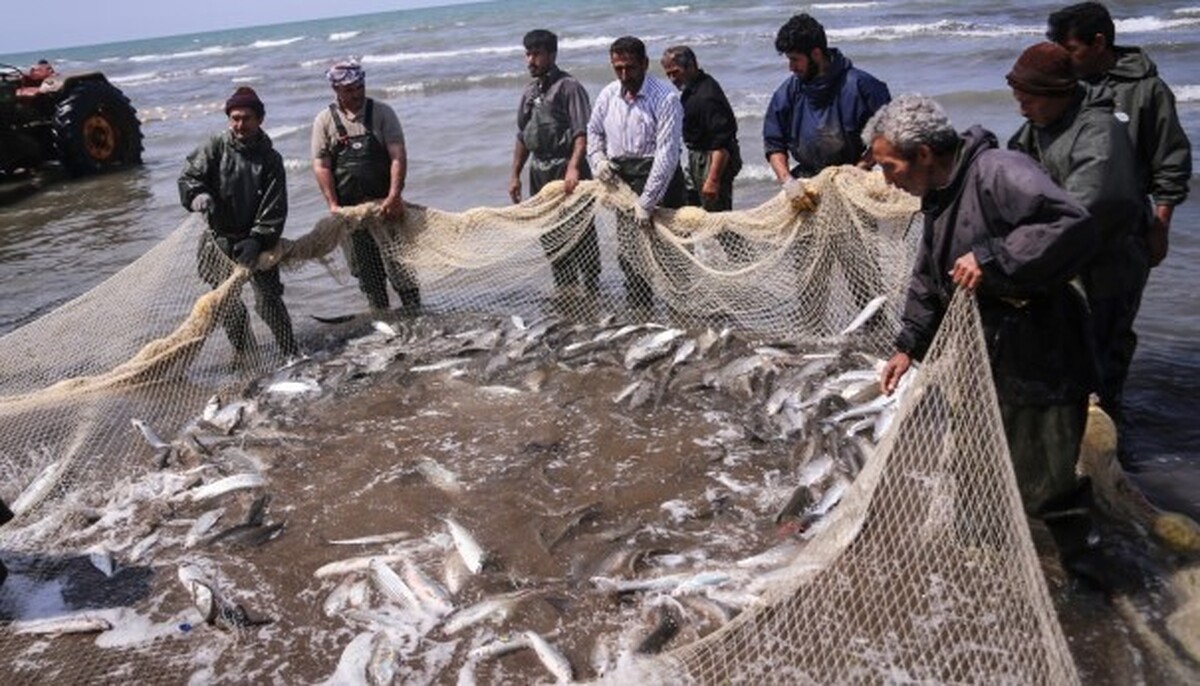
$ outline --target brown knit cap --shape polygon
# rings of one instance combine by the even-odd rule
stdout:
[[[1066,49],[1054,42],[1041,42],[1030,47],[1023,51],[1006,77],[1008,84],[1016,90],[1035,95],[1070,95],[1077,87],[1077,81],[1072,71],[1070,56]]]
[[[265,108],[263,103],[259,98],[257,94],[251,87],[246,86],[242,86],[237,88],[233,94],[229,97],[225,104],[225,112],[227,117],[232,109],[241,107],[253,109],[261,120],[265,115]]]

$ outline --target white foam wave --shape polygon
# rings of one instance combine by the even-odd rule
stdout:
[[[291,172],[302,171],[308,171],[311,167],[311,160],[307,159],[293,158],[285,158],[283,163],[286,170]]]
[[[1170,86],[1176,98],[1177,102],[1182,103],[1189,103],[1200,102],[1200,85],[1184,85],[1180,86]]]
[[[305,125],[281,125],[279,126],[266,128],[266,132],[271,139],[277,140],[288,136],[295,133],[310,128]]]
[[[744,165],[739,173],[738,180],[768,181],[776,181],[776,176],[773,170],[769,165],[763,164]]]
[[[943,20],[938,22],[916,24],[872,25],[842,29],[826,30],[830,39],[847,40],[862,39],[885,40],[896,40],[925,35],[939,35],[963,37],[982,37],[986,38],[1027,35],[1042,35],[1045,29],[1043,25],[1030,26],[1008,25],[994,25],[948,20]]]
[[[577,49],[586,49],[598,47],[608,47],[616,38],[612,36],[594,36],[596,37],[573,38],[568,38],[560,40],[558,45],[559,51]]]
[[[235,77],[231,79],[231,83],[255,83],[261,81],[262,77],[258,76],[244,76],[240,77]]]
[[[305,36],[287,38],[271,40],[260,40],[256,41],[249,46],[252,48],[264,48],[277,47],[292,44],[304,40]]]
[[[158,71],[151,71],[125,75],[109,77],[109,81],[115,84],[122,85],[132,85],[148,83],[163,80]]]
[[[1123,19],[1114,21],[1116,32],[1120,35],[1127,33],[1144,33],[1153,32],[1197,25],[1200,21],[1200,15],[1173,19],[1165,19],[1151,16]]]
[[[662,11],[666,13],[680,13],[687,12],[691,10],[691,5],[678,5],[676,6],[671,6],[663,7]]]
[[[519,44],[509,46],[499,46],[483,47],[466,50],[432,51],[427,52],[397,53],[378,55],[365,55],[362,59],[362,64],[381,64],[412,61],[447,59],[468,56],[474,56],[500,54],[521,54],[525,50]]]
[[[827,11],[848,10],[865,9],[878,6],[882,4],[881,2],[844,2],[840,3],[816,3],[810,6],[813,10]]]
[[[1200,7],[1186,7],[1184,8],[1178,8],[1174,10],[1175,14],[1186,16],[1200,16]]]
[[[241,64],[243,65],[212,67],[199,70],[201,74],[212,75],[237,73],[248,68],[249,64]]]
[[[343,32],[338,32],[332,33],[328,36],[328,40],[333,42],[341,41],[356,37],[361,34],[361,31],[347,31]]]
[[[227,52],[229,48],[225,46],[211,46],[201,49],[184,51],[166,54],[154,54],[136,55],[129,58],[129,62],[142,62],[159,61],[175,59],[183,59],[195,57],[216,55]]]

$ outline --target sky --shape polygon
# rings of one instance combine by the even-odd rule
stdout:
[[[469,0],[194,0],[190,2],[175,0],[58,0],[51,4],[27,3],[23,19],[17,17],[12,6],[6,8],[5,28],[0,37],[0,54],[26,53],[47,49],[73,47],[242,27],[282,23],[460,3]]]

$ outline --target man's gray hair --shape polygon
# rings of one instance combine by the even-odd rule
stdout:
[[[663,58],[663,62],[669,62],[683,69],[687,69],[697,66],[697,59],[693,51],[689,46],[684,45],[670,46],[664,51]]]
[[[936,154],[943,154],[955,150],[959,141],[959,137],[944,109],[932,98],[916,94],[903,94],[884,106],[873,115],[864,128],[862,138],[865,145],[870,147],[875,138],[882,137],[895,147],[902,157],[911,158],[922,144],[927,145]]]

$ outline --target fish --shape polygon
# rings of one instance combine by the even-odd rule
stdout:
[[[330,684],[361,684],[365,683],[367,672],[375,647],[376,632],[366,631],[354,636],[343,650],[334,673],[325,683]]]
[[[657,605],[658,615],[658,621],[656,627],[636,647],[635,652],[639,654],[656,654],[662,651],[666,644],[679,633],[680,627],[683,622],[682,614],[676,602],[662,602]]]
[[[624,579],[615,579],[599,576],[592,576],[591,581],[598,590],[620,594],[645,591],[671,591],[693,575],[686,573],[680,573],[663,576],[628,580]]]
[[[112,625],[109,620],[97,614],[84,612],[76,614],[28,620],[18,620],[11,623],[8,628],[11,633],[21,635],[54,635],[103,632],[112,629]]]
[[[402,531],[393,532],[346,539],[328,540],[327,543],[334,545],[371,545],[391,543],[409,538],[410,533]]]
[[[211,401],[205,408],[202,419],[205,424],[227,436],[231,434],[242,422],[250,407],[250,403],[239,401],[220,406],[218,396],[213,396],[213,400],[218,400],[218,405],[214,408]]]
[[[473,537],[471,533],[454,520],[448,517],[443,519],[449,529],[454,545],[467,568],[474,574],[479,574],[488,562],[488,555]]]
[[[881,295],[871,300],[839,334],[841,336],[846,336],[858,330],[879,311],[887,300],[887,295]]]
[[[405,559],[402,564],[402,571],[403,579],[418,598],[422,607],[435,617],[443,617],[453,612],[455,608],[448,591],[440,584],[427,575],[410,559]]]
[[[153,449],[156,459],[156,463],[159,468],[165,467],[173,447],[157,435],[155,431],[145,421],[135,418],[131,418],[131,424],[138,429],[147,443]]]
[[[106,549],[102,547],[98,547],[88,552],[89,560],[93,566],[104,574],[106,578],[111,578],[115,572],[115,564],[111,553]]]
[[[555,648],[539,634],[533,631],[525,631],[523,635],[542,663],[558,683],[569,683],[574,681],[574,671],[570,662],[562,653]]]
[[[211,510],[203,514],[195,520],[185,537],[184,548],[189,549],[195,547],[200,541],[200,540],[224,514],[225,508],[222,507]]]
[[[719,586],[724,584],[733,578],[728,572],[715,571],[705,571],[697,573],[686,579],[671,591],[671,596],[677,597],[691,594],[710,586]]]
[[[448,494],[456,495],[465,490],[456,473],[446,468],[435,460],[428,457],[421,457],[416,464],[416,470],[434,487]]]
[[[486,621],[503,621],[521,601],[531,596],[535,592],[528,590],[522,590],[485,599],[472,605],[459,610],[449,617],[442,626],[442,631],[447,635],[451,635]]]
[[[401,606],[418,611],[423,611],[423,607],[419,598],[403,579],[385,562],[378,558],[374,558],[369,563],[369,568],[376,586],[384,595]]]
[[[144,538],[131,548],[127,560],[131,563],[136,563],[140,561],[143,556],[147,553],[152,546],[156,544],[160,536],[159,532],[155,531]]]
[[[177,571],[178,578],[190,595],[196,608],[205,622],[211,624],[215,621],[218,611],[220,602],[205,573],[196,566],[189,564],[182,564]]]
[[[314,571],[314,577],[319,579],[334,576],[338,576],[370,569],[371,564],[375,559],[388,564],[401,561],[405,558],[405,554],[383,554],[349,558],[325,564]]]
[[[58,484],[66,470],[70,460],[62,459],[49,463],[16,498],[9,507],[14,516],[18,517],[36,507]]]
[[[380,320],[373,320],[371,323],[373,329],[382,335],[387,339],[391,339],[399,336],[399,332],[395,327],[388,323]]]
[[[266,480],[261,474],[249,472],[229,476],[185,492],[192,502],[200,502],[238,490],[258,488],[266,485]]]
[[[631,370],[669,354],[673,351],[677,339],[681,336],[685,335],[685,331],[672,328],[645,335],[632,343],[627,350],[624,359],[624,364],[627,369]]]
[[[443,576],[447,590],[452,594],[456,594],[464,588],[472,575],[456,550],[447,552],[443,560]]]
[[[349,606],[351,590],[360,581],[347,575],[341,582],[340,581],[326,597],[322,605],[323,612],[328,617],[333,617],[337,615],[344,609]]]
[[[517,330],[524,331],[528,329],[528,327],[525,322],[520,316],[516,315],[511,315],[510,320],[513,325]]]
[[[321,385],[312,379],[301,379],[299,380],[285,380],[275,382],[266,387],[265,391],[269,394],[289,396],[321,392]]]
[[[372,638],[370,655],[365,670],[368,683],[372,686],[390,686],[394,681],[397,674],[397,669],[400,659],[397,649],[389,635],[384,631],[380,631]]]
[[[763,552],[736,562],[737,567],[745,569],[754,569],[776,567],[782,566],[794,558],[805,545],[801,542],[787,542],[775,546]]]
[[[474,661],[479,661],[491,659],[513,652],[532,647],[529,639],[523,634],[515,637],[498,639],[482,646],[469,650],[468,657]]]
[[[451,358],[428,364],[411,366],[408,371],[419,373],[423,372],[438,371],[469,363],[472,361],[472,358]]]

